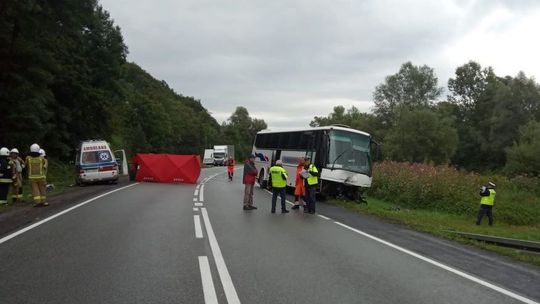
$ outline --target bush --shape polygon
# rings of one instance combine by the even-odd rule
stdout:
[[[374,167],[374,178],[372,187],[369,191],[369,195],[409,208],[433,210],[455,214],[466,214],[472,217],[477,213],[479,202],[479,188],[492,179],[497,185],[497,196],[494,213],[497,220],[517,225],[527,225],[540,223],[540,196],[538,192],[540,188],[540,179],[521,176],[511,179],[499,175],[488,177],[474,173],[461,171],[447,166],[434,166],[423,164],[385,161],[380,163],[376,163]]]

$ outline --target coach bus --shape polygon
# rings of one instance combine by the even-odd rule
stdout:
[[[370,134],[340,125],[319,127],[296,130],[276,131],[264,130],[257,133],[252,151],[256,158],[255,163],[259,170],[258,182],[261,187],[266,188],[268,184],[269,169],[277,160],[281,160],[289,176],[287,183],[289,187],[295,187],[296,168],[301,157],[309,157],[319,170],[320,174],[318,191],[323,195],[344,196],[358,200],[362,200],[362,190],[371,186],[372,180],[372,148],[373,142]]]

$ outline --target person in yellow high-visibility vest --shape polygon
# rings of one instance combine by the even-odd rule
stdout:
[[[480,208],[477,217],[476,225],[480,225],[482,219],[484,215],[487,215],[489,222],[489,226],[493,225],[493,220],[492,209],[494,205],[496,193],[495,189],[496,185],[495,183],[490,181],[487,186],[482,186],[480,192],[481,199],[480,204]]]
[[[13,182],[11,188],[12,203],[21,202],[25,199],[23,198],[22,185],[22,173],[25,166],[24,162],[19,156],[19,152],[17,148],[13,148],[10,152],[10,158],[14,165],[14,173]]]
[[[305,196],[307,203],[307,213],[314,214],[316,211],[316,190],[319,182],[318,180],[319,174],[318,170],[314,164],[312,163],[310,158],[306,156],[305,161],[305,170],[307,173],[307,177],[305,180],[306,188],[305,192]]]
[[[270,178],[272,189],[272,204],[271,213],[275,213],[277,197],[279,195],[281,199],[281,213],[289,213],[289,210],[286,209],[286,183],[288,176],[286,171],[283,167],[282,160],[277,160],[274,166],[270,167]]]
[[[40,148],[38,144],[33,144],[30,148],[30,155],[27,156],[26,161],[26,165],[28,173],[28,177],[32,189],[32,193],[34,202],[34,207],[48,206],[48,203],[46,201],[46,177],[47,163],[45,158],[40,155]]]

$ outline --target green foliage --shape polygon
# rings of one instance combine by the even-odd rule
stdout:
[[[457,106],[456,115],[459,140],[457,152],[453,159],[454,163],[469,169],[481,170],[502,168],[506,161],[505,148],[509,147],[517,139],[519,127],[540,115],[540,88],[536,82],[521,72],[515,77],[497,77],[491,67],[483,68],[477,63],[472,61],[456,69],[456,77],[449,80],[448,85],[452,94],[448,99]]]
[[[522,174],[536,176],[540,176],[540,122],[532,120],[526,125],[521,127],[519,131],[519,139],[510,147],[506,149],[507,157],[507,162],[505,168],[505,172],[511,175]],[[538,195],[540,195],[540,183],[535,187],[531,187],[537,189]]]
[[[384,140],[385,148],[385,155],[393,160],[415,162],[427,162],[432,161],[438,164],[447,163],[450,158],[454,153],[458,142],[457,132],[453,125],[453,121],[451,116],[442,116],[438,114],[430,108],[424,108],[410,109],[405,107],[401,109],[394,127],[389,131]]]
[[[110,123],[114,126],[113,144],[118,147],[124,147],[130,152],[177,153],[184,154],[199,154],[207,147],[217,140],[219,132],[219,125],[196,99],[177,94],[164,82],[155,79],[135,64],[129,63],[122,67],[119,85],[124,100],[113,107],[113,118]]]
[[[431,105],[442,92],[442,87],[438,87],[438,78],[436,77],[433,69],[425,65],[421,66],[416,66],[409,62],[405,62],[401,67],[397,74],[387,76],[384,83],[377,86],[373,95],[375,106],[375,114],[381,118],[390,126],[395,122],[396,110],[399,106],[416,107],[421,106],[426,107]]]
[[[489,180],[494,180],[497,185],[497,196],[495,206],[495,214],[496,220],[516,225],[540,224],[540,198],[537,194],[529,192],[530,184],[538,185],[538,179],[528,179],[526,183],[522,180],[509,179],[502,176],[482,176],[477,174],[464,172],[448,166],[432,166],[424,164],[411,164],[385,161],[381,163],[377,163],[374,168],[375,175],[372,187],[369,191],[370,195],[402,206],[419,209],[424,209],[457,214],[466,214],[473,217],[478,209],[479,201],[479,187]]]
[[[264,120],[251,118],[247,109],[243,107],[239,106],[226,122],[222,124],[221,132],[222,130],[221,142],[214,142],[217,144],[231,144],[235,146],[236,159],[245,159],[251,152],[255,136],[258,132],[267,128],[267,125]]]
[[[110,130],[106,121],[110,118],[108,109],[113,102],[118,100],[116,85],[119,69],[124,62],[127,51],[122,38],[119,28],[114,25],[108,14],[94,0],[45,2],[41,1],[18,1],[8,0],[3,3],[0,14],[0,102],[12,105],[0,122],[0,136],[8,146],[28,147],[32,142],[40,142],[52,154],[65,158],[69,156],[73,148],[80,139],[106,136]]]
[[[354,129],[360,130],[369,133],[376,139],[381,138],[383,133],[382,130],[381,123],[374,114],[360,112],[359,109],[353,106],[350,109],[346,109],[342,106],[335,106],[332,113],[325,117],[315,117],[310,123],[311,127],[327,126],[335,124],[339,124],[346,125]]]
[[[217,139],[220,131],[219,125],[197,99],[176,94],[165,82],[155,79],[136,65],[125,62],[127,51],[119,27],[115,25],[109,15],[95,0],[71,1],[19,1],[7,0],[0,7],[0,102],[10,105],[0,121],[0,137],[3,145],[12,147],[17,146],[24,152],[31,143],[38,142],[53,156],[61,160],[71,159],[75,148],[80,140],[98,138],[109,139],[115,148],[126,148],[130,152],[199,153]]]

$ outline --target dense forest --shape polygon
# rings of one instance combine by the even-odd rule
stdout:
[[[266,127],[264,121],[250,118],[246,108],[240,107],[221,126],[202,105],[199,100],[176,93],[163,81],[156,80],[137,65],[126,61],[128,49],[124,42],[120,29],[96,0],[66,1],[25,1],[8,0],[0,2],[0,102],[3,106],[2,116],[0,120],[0,144],[25,151],[30,144],[38,142],[55,158],[66,160],[71,158],[79,140],[100,138],[109,140],[115,148],[123,148],[131,152],[200,153],[204,148],[217,144],[233,143],[239,146],[238,152],[244,154],[249,152],[253,134]]]
[[[372,113],[362,113],[355,106],[348,109],[338,105],[327,117],[314,117],[310,126],[319,126],[333,124],[345,124],[357,129],[369,132],[381,145],[382,157],[389,160],[441,164],[451,164],[459,168],[478,171],[502,171],[510,175],[523,174],[536,176],[540,174],[540,86],[533,78],[527,77],[522,71],[515,77],[507,76],[503,77],[497,76],[491,67],[484,68],[473,60],[456,69],[454,77],[448,80],[449,95],[445,99],[441,96],[443,92],[433,69],[427,66],[417,66],[409,62],[404,63],[396,74],[387,76],[383,82],[375,88],[373,96],[375,105]]]

